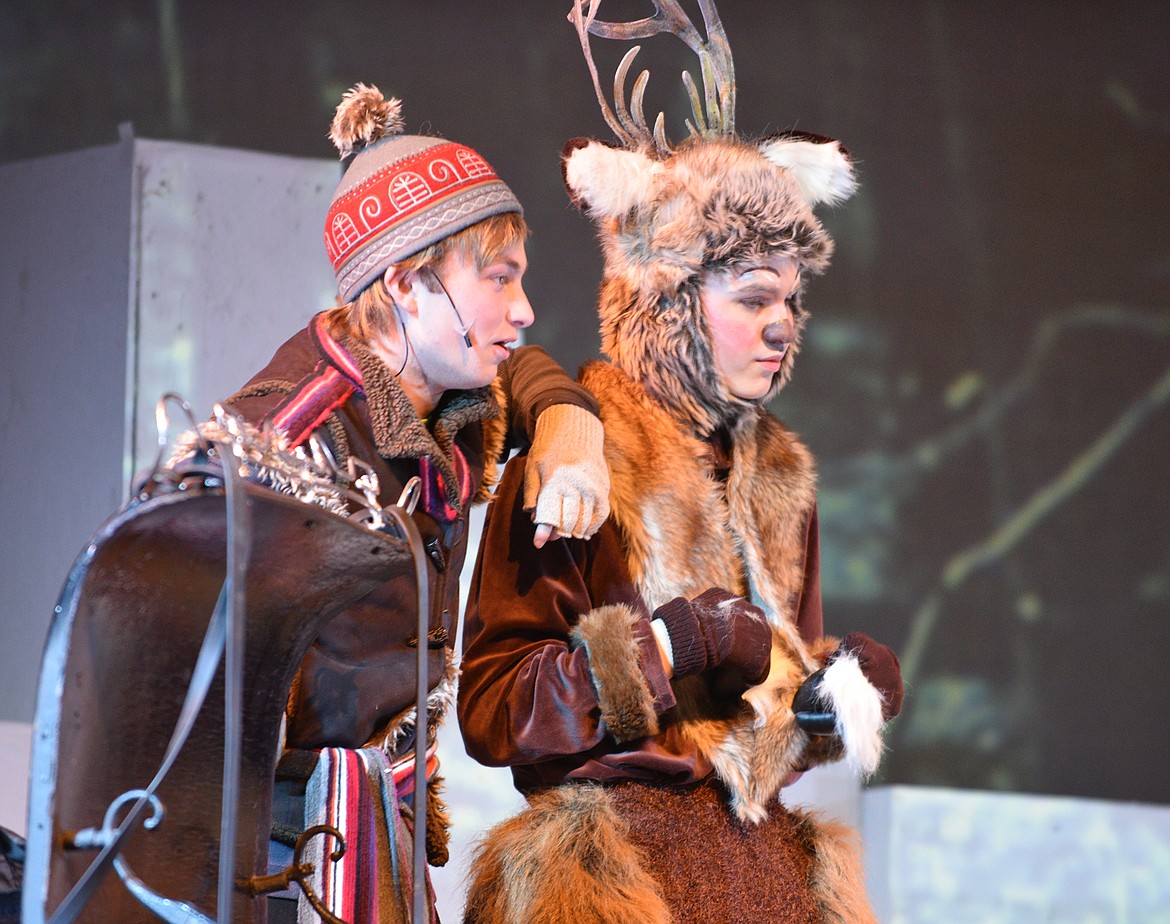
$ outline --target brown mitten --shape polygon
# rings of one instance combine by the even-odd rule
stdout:
[[[719,588],[711,588],[691,600],[679,596],[657,609],[653,615],[665,624],[670,639],[674,672],[678,677],[699,673],[718,666],[736,669],[750,686],[762,683],[769,673],[771,657],[771,628],[763,611],[746,600]]]
[[[854,654],[865,677],[882,695],[882,718],[887,721],[900,713],[904,697],[904,692],[899,660],[892,650],[863,633],[853,632],[844,637],[834,658],[846,652]]]

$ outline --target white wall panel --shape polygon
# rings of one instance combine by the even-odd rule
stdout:
[[[1170,921],[1170,808],[1110,801],[921,787],[894,786],[871,789],[863,796],[862,817],[870,891],[882,924],[1034,924],[1039,921],[1071,924],[1166,924]]]
[[[139,210],[135,342],[131,380],[134,409],[132,459],[135,473],[153,460],[155,440],[154,405],[161,393],[174,390],[187,399],[200,416],[207,416],[214,401],[225,398],[265,364],[275,349],[319,311],[332,306],[336,284],[322,244],[323,220],[340,172],[337,163],[167,142],[136,142],[135,179]]]

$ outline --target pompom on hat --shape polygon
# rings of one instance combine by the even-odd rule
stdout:
[[[346,168],[327,213],[324,235],[326,250],[336,275],[340,301],[347,304],[393,264],[492,215],[511,212],[524,213],[518,199],[482,156],[470,147],[438,137],[404,135],[400,100],[386,99],[376,87],[359,83],[346,92],[336,111],[329,134]]]

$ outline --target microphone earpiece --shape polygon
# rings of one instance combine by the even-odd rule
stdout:
[[[439,285],[443,292],[454,313],[457,320],[455,327],[456,331],[461,334],[467,348],[471,349],[473,345],[469,332],[470,329],[463,321],[457,307],[439,276],[432,268],[428,267],[428,271]]]

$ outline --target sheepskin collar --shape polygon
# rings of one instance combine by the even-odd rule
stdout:
[[[481,501],[495,482],[497,474],[494,461],[500,455],[505,437],[504,398],[498,380],[483,388],[446,393],[432,414],[431,425],[419,418],[413,405],[387,365],[363,343],[346,337],[342,343],[360,368],[376,449],[383,458],[426,458],[438,468],[448,492],[448,502],[456,510],[461,506],[454,469],[455,438],[459,431],[474,423],[484,423],[484,443],[485,479],[472,500]]]

